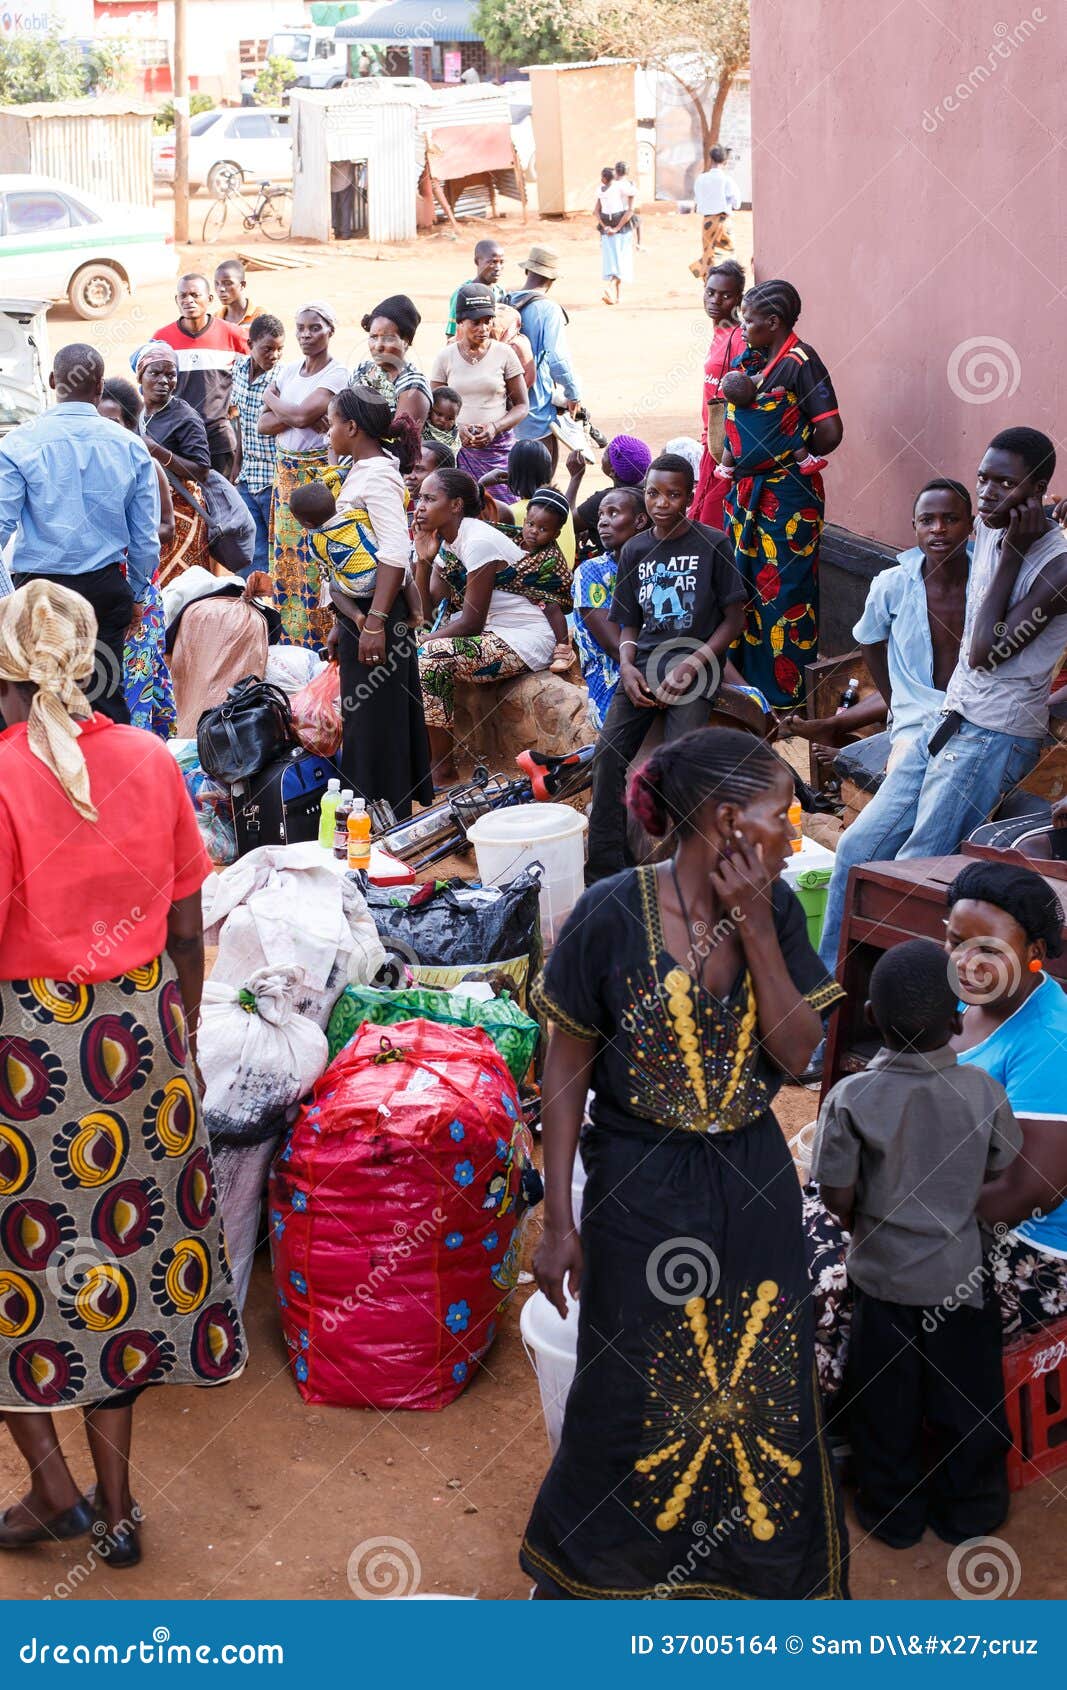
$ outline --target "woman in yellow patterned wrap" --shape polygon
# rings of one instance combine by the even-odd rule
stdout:
[[[799,1182],[770,1105],[784,1073],[799,1073],[821,1034],[820,1014],[841,995],[809,945],[802,906],[778,878],[789,852],[793,775],[763,742],[731,730],[701,729],[656,750],[631,781],[630,808],[651,836],[674,836],[670,860],[603,879],[583,895],[567,923],[531,999],[553,1025],[542,1085],[546,1196],[543,1240],[533,1262],[539,1286],[566,1318],[578,1320],[577,1366],[557,1453],[534,1506],[520,1556],[542,1598],[831,1598],[846,1595],[847,1539],[818,1415],[811,1302]],[[572,1220],[571,1177],[588,1090],[592,1117],[580,1140],[587,1177],[579,1237]],[[581,1305],[567,1313],[564,1280]]]
[[[413,802],[432,804],[433,794],[412,612],[419,604],[413,587],[408,585],[410,546],[405,508],[408,495],[403,478],[419,459],[422,441],[411,417],[393,410],[388,400],[366,387],[348,386],[331,401],[328,412],[331,458],[349,463],[342,479],[338,469],[322,470],[316,483],[294,492],[289,509],[307,531],[306,542],[322,568],[326,600],[335,620],[326,640],[327,656],[339,662],[343,735],[340,764],[348,785],[368,802],[386,798],[399,818],[410,817]]]

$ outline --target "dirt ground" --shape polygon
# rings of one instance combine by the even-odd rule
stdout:
[[[0,1597],[351,1598],[349,1558],[371,1538],[393,1539],[425,1592],[524,1599],[529,1587],[515,1559],[527,1514],[547,1462],[547,1446],[535,1380],[519,1339],[518,1310],[533,1287],[520,1285],[484,1368],[457,1402],[437,1415],[305,1408],[287,1372],[266,1257],[260,1254],[246,1311],[252,1356],[244,1377],[219,1393],[175,1388],[148,1392],[137,1407],[134,1455],[135,1493],[146,1515],[144,1564],[133,1572],[113,1574],[83,1544],[40,1548],[0,1561]],[[572,353],[595,418],[608,434],[621,429],[642,435],[657,449],[676,433],[696,434],[706,326],[687,266],[699,243],[695,219],[653,211],[646,218],[646,247],[619,309],[600,304],[598,245],[588,224],[507,220],[492,227],[508,255],[507,281],[520,282],[519,260],[533,241],[559,250],[564,274],[555,291],[570,313]],[[374,251],[359,243],[324,253],[306,248],[306,268],[251,275],[252,299],[291,324],[295,310],[310,298],[332,301],[341,319],[333,348],[351,364],[363,353],[358,317],[381,296],[410,291],[426,314],[414,350],[425,367],[438,349],[448,294],[470,273],[469,250],[486,227],[479,223],[457,244],[441,233],[407,247]],[[1017,1597],[1059,1596],[1066,1568],[1067,1484],[1050,1478],[1014,1498],[1010,1521],[1000,1534],[1023,1563]],[[852,1521],[854,1596],[888,1598],[947,1598],[949,1550],[930,1534],[911,1552],[894,1552],[864,1537]],[[50,319],[52,347],[86,338],[104,350],[110,374],[126,373],[128,352],[175,315],[168,288],[147,290],[105,324],[89,325],[56,310]],[[816,1115],[816,1094],[790,1087],[780,1097],[777,1114],[789,1138]],[[22,1479],[10,1445],[0,1441],[0,1510],[21,1494]],[[61,1417],[74,1471],[88,1487],[90,1470],[77,1414]],[[212,250],[193,245],[185,254],[191,268],[209,268],[227,253],[265,250],[255,237]],[[742,260],[751,254],[750,220],[738,220]],[[533,1217],[526,1252],[536,1243],[539,1222]],[[197,229],[207,202],[193,208]]]

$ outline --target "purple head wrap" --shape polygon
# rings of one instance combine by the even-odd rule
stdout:
[[[644,479],[652,460],[651,451],[644,442],[633,436],[621,434],[612,438],[607,447],[607,451],[613,474],[621,485],[638,486]]]

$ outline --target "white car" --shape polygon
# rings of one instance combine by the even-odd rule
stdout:
[[[203,185],[218,198],[223,186],[235,169],[248,183],[291,181],[293,176],[292,142],[288,111],[282,108],[241,107],[222,108],[198,114],[190,120],[189,161],[190,192]],[[156,179],[173,182],[175,169],[173,132],[153,138],[153,168]]]
[[[41,297],[53,302],[66,298],[80,317],[91,320],[111,315],[126,293],[144,285],[173,280],[177,267],[173,239],[163,213],[142,206],[104,201],[68,183],[38,176],[4,174],[0,176],[0,294],[14,298]]]

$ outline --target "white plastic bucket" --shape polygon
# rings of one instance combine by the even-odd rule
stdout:
[[[810,1180],[813,1149],[818,1122],[814,1121],[802,1127],[791,1142],[791,1149],[803,1183],[807,1184]]]
[[[542,1292],[536,1290],[524,1304],[520,1316],[520,1331],[523,1343],[536,1373],[550,1449],[553,1455],[560,1444],[565,1407],[576,1369],[578,1304],[567,1295],[568,1316],[565,1322]]]
[[[539,861],[544,869],[540,898],[541,925],[544,942],[550,948],[583,889],[586,817],[566,805],[535,802],[489,813],[477,819],[468,830],[468,838],[475,848],[479,876],[485,885],[501,886],[510,882],[524,868]]]

